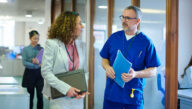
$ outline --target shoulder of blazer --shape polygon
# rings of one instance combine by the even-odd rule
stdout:
[[[47,43],[55,45],[58,40],[59,39],[47,39],[46,43]]]
[[[50,48],[55,56],[56,56],[59,46],[59,40],[57,39],[47,39],[46,44],[46,46]],[[45,50],[46,52],[46,48],[45,46]]]
[[[47,39],[46,43],[54,47],[58,47],[62,45],[62,42],[60,40],[56,39]]]

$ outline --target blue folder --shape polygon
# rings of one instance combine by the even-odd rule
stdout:
[[[114,79],[117,84],[121,87],[124,88],[125,82],[122,80],[121,75],[123,73],[128,73],[132,65],[132,63],[127,60],[123,55],[119,49],[117,52],[117,53],[113,66],[113,67],[115,74],[115,79]]]

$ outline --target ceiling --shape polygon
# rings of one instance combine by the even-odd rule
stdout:
[[[149,9],[153,11],[157,10],[158,11],[163,11],[165,12],[166,4],[166,0],[141,0],[140,5],[141,9],[143,12],[142,22],[145,23],[164,23],[165,21],[165,13],[154,13],[144,11],[144,8],[146,11],[146,9],[150,10]],[[123,9],[130,5],[131,5],[131,0],[115,0],[114,3],[114,16],[113,20],[115,25],[121,26],[121,19],[120,21],[119,17],[122,13]],[[107,9],[99,9],[98,6],[107,6],[107,0],[96,0],[96,2],[95,23],[100,24],[106,24],[107,22]],[[103,21],[105,22],[102,22]]]
[[[8,0],[8,3],[0,3],[0,17],[1,21],[3,19],[13,19],[17,21],[35,21],[44,20],[45,10],[45,0]],[[31,18],[26,18],[25,15],[27,12],[27,11],[31,11],[32,12],[32,16],[34,17]]]
[[[37,21],[44,20],[45,12],[45,0],[7,0],[10,2],[8,3],[3,3],[5,4],[0,3],[0,19],[6,19],[4,18],[14,19],[17,21]],[[107,21],[107,9],[100,9],[97,7],[103,5],[107,6],[107,0],[96,0],[96,10],[95,15],[96,13],[95,22],[96,23],[100,24],[104,23],[100,21],[108,22]],[[114,23],[117,24],[120,22],[119,16],[123,13],[122,12],[123,9],[131,4],[131,0],[115,0],[114,11]],[[149,9],[164,10],[165,10],[165,0],[144,0],[146,1],[141,1],[141,8]],[[165,19],[165,14],[154,14],[144,13],[143,18],[144,21],[164,21]],[[26,18],[25,15],[27,12],[28,11],[32,11],[33,18]],[[85,5],[86,0],[77,0],[77,3],[80,4]],[[66,3],[71,3],[71,0],[65,0]]]

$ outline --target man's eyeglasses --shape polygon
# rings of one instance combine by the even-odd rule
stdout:
[[[122,20],[125,19],[125,21],[128,21],[132,19],[136,19],[138,18],[133,18],[126,16],[121,15],[121,16],[118,17]]]

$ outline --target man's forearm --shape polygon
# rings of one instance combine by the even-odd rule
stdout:
[[[102,65],[105,70],[106,70],[106,68],[110,66],[109,60],[107,59],[102,59]]]
[[[156,76],[157,72],[157,68],[155,67],[151,67],[144,70],[138,71],[136,71],[136,77],[134,78],[147,78],[151,77]]]

